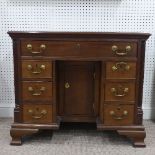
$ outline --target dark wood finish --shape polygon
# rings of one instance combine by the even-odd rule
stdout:
[[[144,72],[145,52],[145,47],[146,41],[144,40],[139,40],[138,49],[139,53],[138,51],[138,63],[139,65],[137,67],[138,71],[139,71],[137,75],[137,92],[140,92],[138,93],[137,94],[137,105],[136,105],[137,107],[135,109],[135,114],[137,114],[137,117],[135,117],[135,122],[138,124],[142,124],[143,118],[142,102],[143,88],[143,84]]]
[[[111,126],[116,125],[120,126],[129,125],[133,125],[134,111],[134,105],[129,105],[113,104],[105,104],[104,109],[104,121],[105,125],[113,125]],[[114,112],[114,115],[111,115],[112,112]],[[125,116],[124,112],[128,112],[127,113]]]
[[[43,124],[52,123],[52,105],[47,105],[43,104],[45,105],[38,104],[32,105],[34,104],[24,104],[23,107],[23,122],[26,123],[34,123],[39,124],[39,123]]]
[[[42,129],[59,129],[60,122],[97,122],[97,130],[116,130],[120,135],[124,135],[132,139],[135,146],[144,146],[145,131],[142,122],[142,95],[145,49],[145,42],[151,34],[145,33],[108,33],[60,32],[8,32],[13,40],[15,91],[15,99],[16,105],[14,111],[14,123],[11,128],[12,144],[15,145],[20,145],[22,136],[30,135],[37,132]],[[65,88],[66,81],[70,86]]]
[[[51,61],[44,61],[38,60],[40,61],[34,60],[36,61],[31,60],[33,61],[28,60],[24,60],[23,62],[22,60],[22,78],[24,79],[28,78],[26,79],[29,80],[29,78],[50,78],[51,80],[52,76],[52,65]]]
[[[60,83],[59,88],[60,92],[62,92],[59,96],[60,99],[62,95],[63,92],[63,98],[62,98],[60,103],[59,104],[60,109],[59,110],[59,114],[63,116],[89,116],[94,116],[94,84],[95,86],[94,80],[95,64],[92,62],[73,62],[63,61],[65,62],[60,62],[59,69],[59,74],[60,76],[59,81]],[[65,84],[69,83],[69,88],[65,88]],[[78,86],[77,84],[78,82]]]
[[[138,131],[126,130],[120,130],[116,131],[121,135],[124,135],[130,138],[133,142],[133,146],[138,147],[145,147],[146,146],[144,142],[145,136],[146,138],[146,134],[145,130],[141,131],[137,130]]]
[[[31,135],[38,132],[40,130],[38,129],[31,129],[27,128],[29,129],[25,128],[14,128],[12,127],[10,131],[10,134],[12,138],[12,140],[10,144],[13,145],[21,145],[22,143],[22,137],[25,136]]]
[[[112,46],[114,45],[118,46],[118,51],[125,51],[125,47],[129,45],[130,45],[132,49],[127,55],[129,57],[136,57],[137,55],[137,44],[134,42],[125,41],[123,42],[116,41],[112,42],[98,41],[99,42],[93,41],[83,41],[85,42],[77,41],[58,41],[60,42],[54,41],[51,42],[49,41],[23,40],[21,42],[21,55],[24,56],[35,56],[39,55],[43,56],[62,57],[70,57],[68,56],[75,57],[84,57],[82,58],[89,57],[103,57],[103,53],[104,51],[104,56],[110,57],[114,56],[115,58],[117,55],[117,54],[111,50]],[[32,46],[32,52],[38,52],[40,53],[34,54],[26,48],[28,44],[31,44]],[[41,45],[45,45],[46,46],[45,50],[41,50],[40,47]],[[92,46],[91,47],[91,48],[88,47]],[[89,49],[89,50],[86,49],[90,48]]]
[[[43,100],[52,100],[52,82],[44,82],[40,81],[34,82],[35,81],[31,82],[33,81],[29,82],[31,81],[26,81],[22,82],[22,97],[23,101],[27,101],[30,100],[28,101],[37,100],[35,101],[40,100],[40,101]],[[31,88],[32,90],[30,91],[29,89]]]
[[[136,62],[121,62],[123,61],[119,62],[118,61],[116,62],[107,62],[106,65],[106,78],[109,79],[135,79],[136,77]]]
[[[135,83],[133,82],[106,82],[105,87],[105,101],[134,101],[135,99]],[[115,90],[115,92],[112,92],[113,87]],[[127,87],[128,91],[126,93],[125,90]]]
[[[132,40],[141,39],[144,41],[149,38],[148,37],[152,34],[146,33],[140,33],[132,32],[134,33],[124,32],[89,32],[66,32],[42,31],[9,31],[8,33],[11,37],[12,39],[23,38],[27,38],[30,40],[34,40],[34,38],[38,38],[40,40],[70,40],[74,39],[87,40],[96,40],[97,42],[97,39],[102,40],[102,39],[109,40],[109,39],[111,40],[115,39],[117,40],[121,39],[126,40],[130,39]]]

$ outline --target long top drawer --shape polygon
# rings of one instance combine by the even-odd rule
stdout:
[[[21,55],[24,56],[42,56],[61,57],[108,57],[136,57],[137,55],[137,43],[135,42],[131,42],[123,41],[125,42],[119,41],[115,42],[107,41],[96,41],[98,42],[92,41],[88,41],[90,42],[84,41],[50,41],[32,40],[22,40],[21,43]]]

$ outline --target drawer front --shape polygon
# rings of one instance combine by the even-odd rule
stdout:
[[[134,106],[132,105],[119,105],[119,103],[116,107],[116,105],[104,105],[104,124],[107,125],[132,125],[134,120]]]
[[[125,57],[123,56],[132,57],[136,57],[137,55],[137,43],[133,42],[103,42],[99,41],[97,42],[75,41],[36,41],[34,40],[30,41],[24,40],[21,42],[21,46],[22,56],[43,56],[62,57],[69,57],[67,56],[76,57],[107,57],[111,56],[114,57]]]
[[[52,100],[52,82],[23,82],[22,85],[22,96],[23,100]]]
[[[124,82],[113,82],[109,83],[107,82],[105,86],[105,100],[108,101],[135,101],[135,83],[131,82],[126,83]]]
[[[23,107],[23,122],[26,123],[52,123],[52,105],[45,105],[37,104],[33,105],[29,104],[24,104]]]
[[[135,79],[136,77],[136,62],[107,62],[106,65],[106,78],[109,79],[124,79],[126,78],[131,79]]]
[[[35,61],[26,60],[22,61],[22,78],[51,78],[52,76],[52,63],[49,61]]]

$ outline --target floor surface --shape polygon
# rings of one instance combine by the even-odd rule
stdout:
[[[89,127],[89,129],[85,128],[86,127],[79,128],[76,126],[69,128],[64,127],[60,130],[54,131],[53,136],[48,132],[44,132],[41,134],[24,139],[24,142],[22,146],[11,146],[9,145],[11,138],[9,134],[10,126],[13,120],[6,118],[0,118],[0,155],[155,155],[155,121],[144,121],[144,126],[145,124],[147,136],[145,140],[147,147],[145,148],[136,148],[132,147],[130,140],[125,137],[119,136],[116,132],[106,131],[96,131],[93,127]]]

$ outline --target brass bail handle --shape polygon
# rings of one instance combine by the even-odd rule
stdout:
[[[39,96],[47,89],[44,87],[39,88],[41,89],[35,89],[35,91],[32,87],[28,87],[28,91],[31,92],[32,95],[35,96]]]
[[[47,114],[47,111],[45,109],[41,110],[40,114],[39,112],[34,112],[31,108],[30,110],[29,108],[28,113],[32,115],[30,116],[35,119],[40,119]]]
[[[27,44],[26,46],[27,50],[33,54],[39,54],[43,52],[46,48],[46,45],[45,44],[41,44],[39,48],[39,51],[33,51],[33,47],[32,44]]]
[[[31,73],[35,74],[39,74],[44,70],[46,69],[46,66],[42,64],[43,65],[38,66],[37,63],[35,67],[31,66],[33,65],[29,65],[28,64],[27,69],[31,71]]]
[[[112,47],[112,51],[115,52],[116,55],[123,56],[128,54],[132,49],[130,45],[128,45],[126,46],[124,51],[119,51],[118,46],[114,45]]]
[[[129,71],[130,69],[130,65],[129,65],[125,62],[120,62],[116,63],[113,67],[112,65],[112,71]]]
[[[113,119],[117,120],[121,120],[125,118],[123,117],[126,117],[128,115],[128,111],[126,110],[124,110],[122,115],[121,116],[117,116],[113,110],[108,113],[113,117]]]
[[[111,88],[111,92],[115,95],[114,96],[118,97],[122,97],[126,95],[127,95],[128,91],[129,93],[129,88],[119,88],[119,90],[118,90],[115,88]],[[121,90],[120,91],[120,89],[121,89]]]

